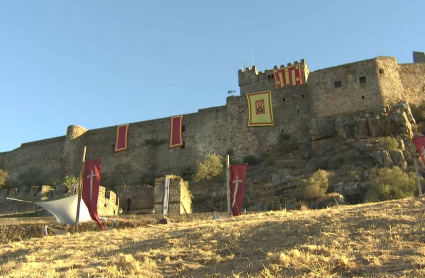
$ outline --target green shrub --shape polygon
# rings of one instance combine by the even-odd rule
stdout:
[[[219,175],[222,171],[224,166],[223,165],[223,160],[221,156],[214,154],[209,154],[204,157],[203,162],[198,162],[195,175],[194,174],[193,180],[196,182],[207,179],[208,180],[209,180]]]
[[[2,169],[0,169],[0,188],[5,187],[7,179],[8,179],[9,175],[7,171]]]
[[[385,137],[381,139],[381,144],[383,149],[388,151],[391,150],[398,149],[399,147],[399,145],[396,139],[394,138],[389,137]]]
[[[311,177],[307,179],[303,179],[299,187],[299,191],[298,195],[301,200],[309,200],[318,198],[324,196],[328,190],[330,181],[334,177],[334,173],[320,169],[314,173]]]
[[[425,104],[422,104],[418,106],[414,105],[411,104],[410,106],[412,114],[416,121],[419,122],[425,121]]]
[[[392,168],[384,168],[378,169],[374,168],[371,172],[370,177],[373,183],[371,187],[368,191],[366,195],[364,200],[368,202],[374,202],[411,197],[415,196],[418,192],[416,178],[415,173],[412,172],[408,173],[404,172],[401,168],[395,166]]]
[[[248,165],[256,165],[260,163],[260,159],[259,161],[255,156],[251,155],[244,157],[243,163],[248,163]]]
[[[68,192],[76,192],[77,190],[77,188],[80,182],[78,178],[72,175],[70,176],[66,176],[65,179],[64,186],[65,184],[68,188]]]

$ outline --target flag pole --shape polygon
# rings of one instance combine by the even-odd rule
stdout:
[[[422,195],[422,189],[421,187],[419,174],[417,162],[417,158],[415,149],[415,145],[412,139],[410,148],[412,159],[413,157],[415,171],[416,173],[417,182],[419,197],[423,196]]]
[[[84,169],[86,157],[86,147],[85,145],[83,152],[83,156],[82,160],[83,164],[81,173],[80,174],[80,180],[78,188],[78,199],[77,208],[76,219],[75,223],[74,232],[77,233],[78,231],[79,216],[80,212],[80,207],[81,199],[84,174]]]
[[[229,159],[229,155],[227,155],[226,162],[226,181],[227,199],[227,204],[228,216],[231,217],[231,213],[230,198],[230,169],[229,164],[230,166]]]

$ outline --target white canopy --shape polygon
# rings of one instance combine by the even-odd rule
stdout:
[[[42,207],[52,213],[56,218],[59,223],[64,224],[75,224],[77,212],[78,194],[73,196],[68,197],[61,199],[52,201],[40,202],[33,202],[36,204],[41,207]],[[85,222],[93,220],[90,216],[89,211],[86,205],[81,198],[80,205],[79,222]]]

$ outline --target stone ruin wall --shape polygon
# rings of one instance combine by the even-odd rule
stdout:
[[[0,213],[3,214],[28,213],[34,212],[43,209],[35,204],[6,200],[6,197],[24,200],[33,202],[48,201],[56,200],[70,196],[68,193],[68,188],[64,185],[60,185],[53,188],[47,185],[41,186],[32,186],[31,188],[21,187],[23,188],[0,189]],[[98,206],[98,216],[104,216],[117,215],[119,208],[119,200],[114,192],[107,190],[101,185],[99,189]],[[51,216],[49,212],[45,214]]]
[[[192,213],[192,203],[189,190],[184,184],[183,179],[179,178],[171,178],[169,188],[169,204],[168,213],[169,215],[180,214],[188,214]],[[159,178],[155,180],[154,193],[154,204],[155,214],[162,214],[163,200],[163,194],[165,178]]]

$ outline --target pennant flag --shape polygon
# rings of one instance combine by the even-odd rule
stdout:
[[[115,147],[114,151],[115,153],[118,152],[124,151],[128,149],[128,138],[129,128],[129,124],[124,124],[126,125],[119,125],[117,128],[117,135]]]
[[[91,218],[98,223],[99,226],[103,229],[105,229],[103,225],[101,224],[97,213],[97,209],[99,190],[100,183],[101,177],[101,159],[92,160],[86,161],[84,167],[83,188],[82,197],[89,211]]]
[[[183,115],[179,116],[177,116],[171,117],[170,122],[170,136],[169,147],[170,149],[184,146],[182,128],[183,130]]]
[[[413,138],[412,140],[416,147],[425,165],[425,136],[423,136],[421,137]]]
[[[299,85],[303,84],[302,70],[300,64],[298,64],[287,67],[281,69],[273,70],[276,89],[278,89],[288,85]]]
[[[253,93],[247,95],[249,111],[249,119],[248,126],[269,126],[274,125],[271,96],[271,91],[264,91],[266,92]]]
[[[247,164],[240,164],[236,165],[230,165],[231,176],[230,193],[231,201],[232,215],[237,216],[241,214],[242,210],[242,204],[244,195],[245,185],[245,180],[247,169]]]

